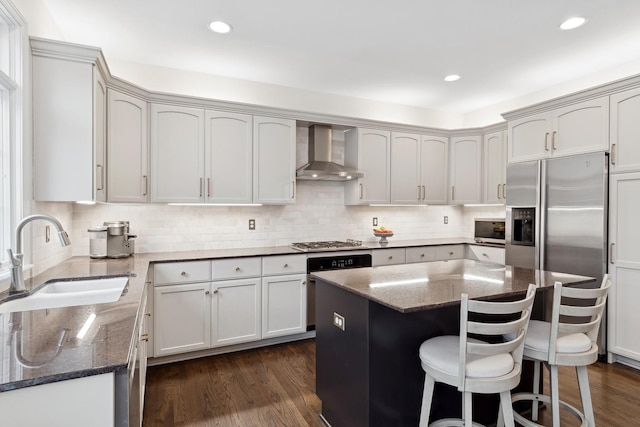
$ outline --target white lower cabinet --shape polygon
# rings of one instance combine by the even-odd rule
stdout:
[[[469,259],[474,260],[484,261],[504,265],[505,263],[505,249],[501,248],[478,245],[467,245],[466,250],[465,258]]]
[[[436,260],[440,260],[463,259],[464,257],[464,245],[460,244],[461,245],[446,245],[436,246]]]
[[[212,282],[211,315],[211,347],[216,347],[252,341],[261,339],[260,319],[261,305],[261,297],[260,278],[254,278]]]
[[[155,286],[154,291],[154,353],[155,357],[206,349],[211,346],[211,283],[180,284],[163,286]]]
[[[262,278],[262,338],[268,338],[305,332],[307,324],[307,290],[306,273]]]

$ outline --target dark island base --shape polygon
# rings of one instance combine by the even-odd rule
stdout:
[[[450,306],[410,313],[401,313],[317,279],[316,296],[316,391],[322,402],[322,416],[333,427],[418,426],[424,379],[424,372],[421,367],[418,352],[420,344],[429,338],[445,335],[457,335],[459,331],[459,305]],[[454,388],[437,382],[432,405],[431,420],[461,416],[461,394]],[[495,424],[499,407],[499,397],[495,395],[474,395],[473,407],[474,421],[487,425]],[[531,390],[532,378],[532,365],[525,365],[519,390]],[[333,325],[334,312],[344,316],[345,331]],[[534,317],[542,318],[541,313],[534,313]],[[537,307],[544,306],[538,302]]]

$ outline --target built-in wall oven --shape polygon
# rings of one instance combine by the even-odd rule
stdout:
[[[326,253],[309,253],[307,260],[307,330],[315,330],[315,280],[309,274],[316,272],[333,270],[357,268],[372,267],[372,257],[369,251],[351,250],[350,251]]]

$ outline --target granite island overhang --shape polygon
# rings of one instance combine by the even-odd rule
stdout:
[[[385,426],[417,426],[424,376],[418,356],[418,348],[422,342],[435,336],[459,334],[459,303],[461,293],[467,293],[474,299],[506,299],[524,295],[529,284],[533,282],[540,290],[552,287],[557,280],[568,286],[594,282],[596,278],[505,266],[470,260],[451,260],[435,262],[320,272],[312,274],[316,279],[316,392],[322,401],[322,416],[332,427]],[[460,415],[461,397],[455,388],[437,383],[432,408],[432,420]],[[498,411],[498,397],[474,395],[474,420],[486,425],[495,423]],[[543,292],[538,292],[533,317],[541,319],[544,315]],[[523,389],[531,388],[530,370],[525,365],[521,385]]]

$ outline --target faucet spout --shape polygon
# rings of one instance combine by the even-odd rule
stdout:
[[[8,248],[8,252],[11,262],[11,276],[10,293],[20,293],[25,292],[25,286],[22,272],[24,255],[22,252],[22,230],[27,224],[35,220],[45,220],[51,222],[56,229],[62,246],[67,246],[71,243],[67,233],[57,219],[51,216],[43,214],[34,214],[24,218],[17,224],[15,235],[15,252]]]

